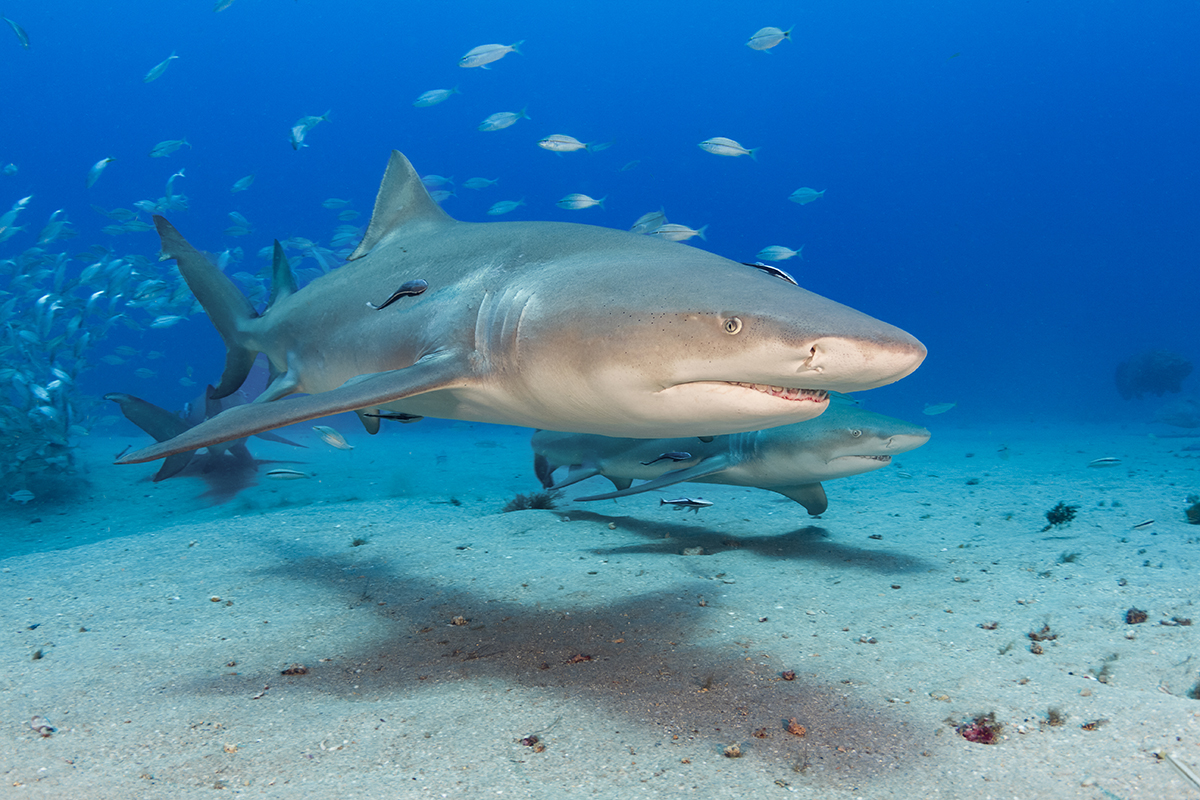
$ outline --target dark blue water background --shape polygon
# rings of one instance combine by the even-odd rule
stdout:
[[[18,174],[0,178],[0,206],[34,194],[21,222],[29,228],[0,246],[5,259],[32,245],[50,212],[63,207],[81,235],[53,246],[76,252],[101,241],[121,253],[158,251],[153,232],[107,237],[93,203],[109,208],[160,197],[167,177],[183,166],[191,209],[170,219],[201,250],[246,247],[249,272],[263,266],[254,253],[273,239],[300,235],[326,244],[338,220],[320,202],[332,196],[352,199],[364,225],[390,149],[401,149],[422,174],[500,178],[499,186],[479,193],[463,188],[444,207],[458,219],[484,221],[493,201],[525,197],[527,204],[507,219],[570,220],[626,229],[642,213],[664,206],[672,221],[708,228],[708,241],[693,243],[734,259],[749,260],[766,244],[804,245],[804,259],[784,263],[804,286],[905,328],[929,345],[929,359],[913,377],[866,396],[872,408],[917,420],[924,402],[958,401],[957,420],[1116,419],[1146,408],[1120,400],[1111,383],[1115,363],[1150,347],[1172,348],[1200,361],[1197,315],[1198,186],[1200,7],[1193,4],[1077,1],[920,2],[357,2],[353,0],[238,0],[218,14],[210,0],[42,3],[9,1],[2,12],[27,29],[33,45],[24,51],[6,28],[0,29],[3,88],[0,163],[18,163]],[[168,330],[114,330],[95,357],[121,343],[168,353],[169,361],[98,367],[80,381],[85,392],[124,390],[175,408],[197,392],[175,383],[189,364],[200,381],[216,379],[224,354],[206,319],[199,316]],[[509,55],[488,70],[458,68],[457,59],[475,45],[523,40],[522,55]],[[558,157],[534,145],[551,132],[615,144],[604,152]],[[760,149],[758,161],[707,155],[696,144],[723,135]],[[795,26],[792,40],[765,54],[744,46],[751,33],[764,25]],[[309,147],[294,152],[286,137],[297,118],[331,109],[331,120],[309,133]],[[474,129],[487,114],[526,107],[532,119],[496,133]],[[563,211],[553,204],[569,191],[607,197],[605,210]],[[458,85],[463,93],[432,109],[411,106],[421,91]],[[236,240],[221,233],[234,209],[248,216],[257,232]],[[167,158],[147,157],[155,142],[185,136],[192,145]],[[828,190],[825,198],[802,207],[786,199],[800,185]],[[83,188],[89,166],[106,155],[117,158],[93,189]],[[149,85],[141,78],[174,50],[180,57]],[[230,184],[250,172],[258,176],[250,191],[231,195]],[[158,382],[132,377],[137,365],[160,370]]]

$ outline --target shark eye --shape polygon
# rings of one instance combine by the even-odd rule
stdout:
[[[852,438],[858,438],[862,436],[862,431],[858,429],[849,429],[848,431]]]
[[[726,333],[731,334],[735,334],[739,333],[743,326],[742,321],[736,317],[731,317],[723,322],[723,328]]]

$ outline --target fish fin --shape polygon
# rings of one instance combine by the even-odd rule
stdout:
[[[556,490],[580,482],[596,475],[601,474],[599,470],[593,466],[577,464],[569,467],[567,476],[560,482],[549,488]]]
[[[443,223],[454,221],[431,197],[408,159],[400,151],[393,150],[379,189],[371,219],[363,239],[347,260],[353,261],[364,256],[383,240],[397,230],[408,224],[416,222]]]
[[[703,240],[707,241],[705,234],[705,232],[710,225],[706,224],[699,229],[698,228],[696,235]]]
[[[810,515],[816,516],[826,511],[828,507],[827,496],[820,482],[789,487],[768,487],[772,490],[787,497],[804,506]]]
[[[557,466],[551,464],[547,458],[541,454],[535,454],[534,465],[535,474],[538,478],[544,489],[550,489],[553,485],[552,473]]]
[[[627,478],[610,478],[610,481],[613,483],[617,490],[623,490],[629,488],[632,484],[632,480]]]
[[[294,447],[303,448],[307,449],[307,445],[302,444],[291,440],[287,438],[269,431],[263,431],[254,435],[264,440],[285,444]]]
[[[188,424],[175,414],[135,396],[122,393],[108,393],[103,397],[118,404],[124,416],[146,433],[153,437],[156,442],[162,442],[179,435],[189,429]]]
[[[525,43],[525,40],[519,40],[511,45],[511,51],[520,54],[524,55],[518,48]]]
[[[727,455],[718,455],[703,460],[694,466],[665,473],[654,479],[610,493],[574,498],[578,501],[613,499],[666,487],[682,482],[696,480],[725,470],[732,465],[732,459]]]
[[[255,402],[230,408],[168,441],[130,453],[117,460],[118,464],[138,463],[153,460],[174,454],[244,437],[277,428],[342,412],[374,407],[422,393],[464,385],[466,379],[461,358],[449,353],[424,358],[411,366],[400,369],[360,376],[333,390],[294,399],[270,402]]]
[[[282,246],[279,241],[275,239],[274,244],[271,289],[267,308],[274,306],[277,302],[296,292],[297,288],[296,280]]]
[[[365,409],[359,409],[356,413],[368,434],[373,435],[378,433],[380,426],[380,420],[378,416],[370,416]],[[377,413],[377,409],[371,409],[374,411]]]
[[[173,477],[183,471],[190,463],[196,452],[193,450],[175,454],[164,460],[161,466],[152,479],[152,482],[156,483]]]
[[[162,216],[154,215],[154,222],[161,239],[163,252],[167,257],[175,259],[182,275],[196,298],[201,304],[226,345],[227,353],[225,368],[213,396],[218,399],[233,393],[242,385],[249,373],[257,353],[244,343],[244,327],[257,316],[249,300],[225,274],[198,251]]]
[[[752,160],[757,161],[757,153],[760,148],[752,148],[747,151],[750,156]]]

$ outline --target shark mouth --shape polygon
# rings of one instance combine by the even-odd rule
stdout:
[[[828,399],[828,391],[774,386],[755,383],[729,382],[733,385],[750,389],[789,401],[807,401],[819,403],[825,403]]]

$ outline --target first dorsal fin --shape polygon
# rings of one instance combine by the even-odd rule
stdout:
[[[412,165],[401,152],[393,150],[379,189],[371,219],[363,239],[347,260],[353,261],[367,254],[381,241],[400,227],[415,221],[448,222],[453,220],[432,199]]]

